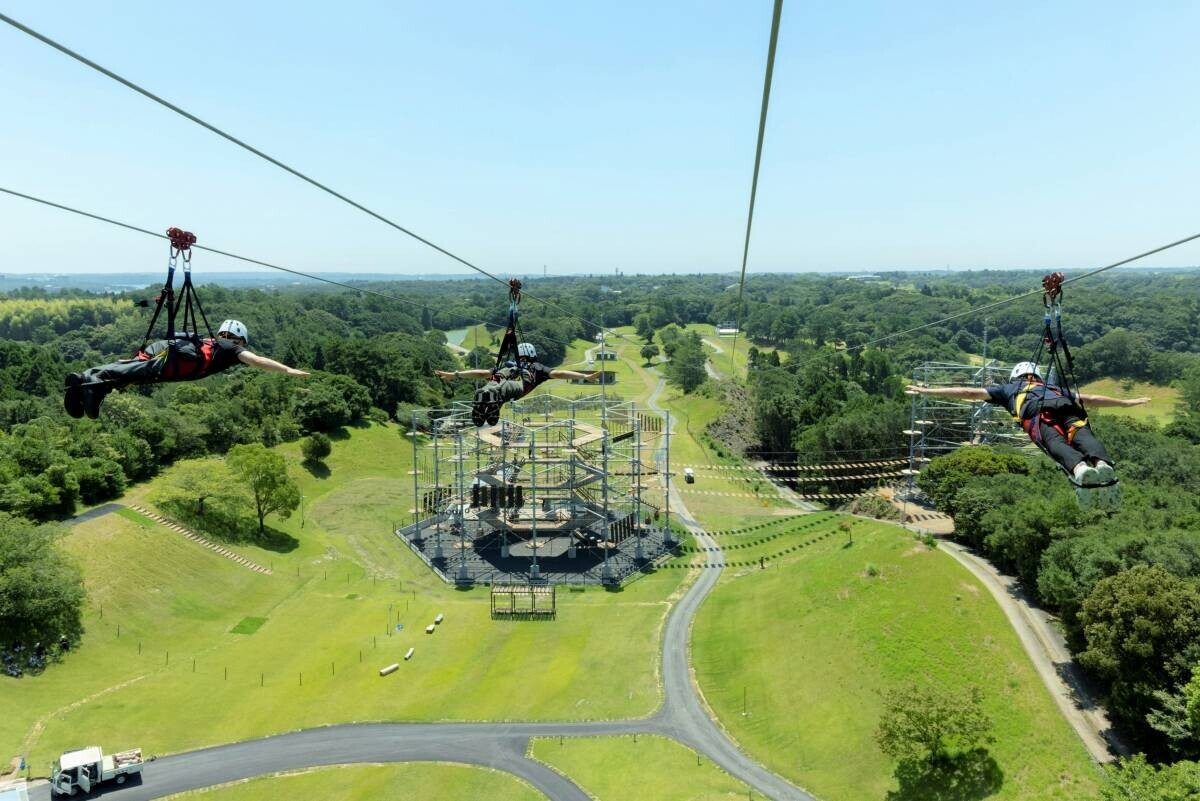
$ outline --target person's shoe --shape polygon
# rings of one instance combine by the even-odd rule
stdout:
[[[489,393],[486,387],[482,387],[476,390],[473,400],[472,409],[472,422],[477,427],[483,427],[486,422],[489,409]]]
[[[1109,464],[1102,460],[1097,460],[1094,467],[1098,477],[1097,483],[1102,484],[1107,484],[1116,480],[1116,476],[1114,468]]]
[[[85,415],[84,399],[82,387],[83,379],[82,375],[77,373],[70,373],[65,378],[64,407],[69,416],[73,418],[81,418]]]
[[[1073,477],[1076,484],[1080,486],[1093,486],[1100,483],[1098,471],[1094,468],[1081,461],[1073,470]]]
[[[496,403],[491,405],[493,407],[488,410],[486,422],[489,427],[493,427],[498,424],[501,410],[501,404]]]
[[[92,384],[83,386],[83,401],[84,411],[87,417],[91,419],[98,419],[100,408],[103,401],[109,390],[108,387],[102,384]]]

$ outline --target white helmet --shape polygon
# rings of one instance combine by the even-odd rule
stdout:
[[[239,321],[231,319],[227,319],[219,325],[218,334],[223,333],[228,333],[240,338],[248,342],[248,333],[245,324]]]
[[[518,343],[518,356],[532,359],[537,357],[536,349],[532,343],[526,342]]]
[[[1017,364],[1012,370],[1010,374],[1010,381],[1016,381],[1022,377],[1030,374],[1035,375],[1039,380],[1043,378],[1042,372],[1035,363],[1026,361]]]

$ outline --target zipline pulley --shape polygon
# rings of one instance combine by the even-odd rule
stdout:
[[[165,306],[167,313],[167,329],[163,338],[170,342],[173,350],[177,341],[184,340],[198,343],[201,339],[198,323],[203,322],[208,337],[212,339],[213,333],[191,280],[191,247],[198,240],[194,234],[173,226],[165,232],[169,242],[168,271],[164,286],[155,300],[155,309],[139,351],[143,351],[154,336],[155,328],[161,312]],[[174,288],[174,275],[180,258],[183,264],[184,278],[177,298]],[[178,314],[183,309],[182,327],[176,327]]]

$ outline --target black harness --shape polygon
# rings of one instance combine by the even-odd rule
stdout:
[[[192,352],[199,352],[204,339],[199,330],[199,322],[203,322],[208,340],[215,338],[191,280],[191,246],[197,241],[194,234],[172,226],[166,233],[170,241],[167,279],[155,302],[155,309],[141,345],[137,351],[141,354],[152,339],[160,314],[165,306],[167,313],[167,327],[165,339],[169,342],[168,364],[175,361],[177,342],[190,343]],[[173,282],[178,259],[182,256],[184,277],[178,298],[175,294]],[[176,324],[180,310],[182,310],[182,328],[177,329]]]

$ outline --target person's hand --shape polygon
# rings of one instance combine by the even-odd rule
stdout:
[[[907,385],[905,388],[905,394],[912,395],[922,394],[924,388],[920,386],[916,385]]]
[[[1142,405],[1150,402],[1152,398],[1146,397],[1140,397],[1138,398],[1123,400],[1122,405],[1128,407]]]
[[[596,371],[591,373],[586,376],[585,380],[590,382],[597,381],[602,377],[602,371]]]
[[[455,379],[456,373],[452,371],[435,370],[435,374],[443,381]]]
[[[288,367],[286,374],[292,377],[306,378],[310,376],[310,373],[296,368]]]

